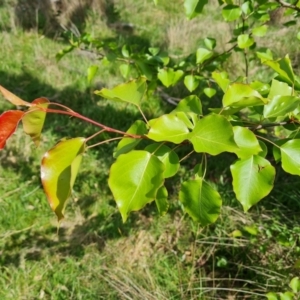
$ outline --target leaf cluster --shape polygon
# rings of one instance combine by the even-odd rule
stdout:
[[[158,47],[137,50],[133,45],[108,43],[87,34],[71,41],[71,45],[57,54],[58,60],[77,47],[95,50],[101,61],[119,63],[119,69],[126,82],[109,89],[104,88],[94,93],[108,100],[135,106],[140,112],[143,120],[135,120],[127,131],[121,131],[85,117],[69,108],[40,97],[30,103],[19,98],[2,87],[0,91],[6,99],[16,106],[24,106],[27,110],[9,110],[0,115],[0,149],[4,147],[7,139],[13,134],[20,121],[24,130],[38,146],[45,118],[48,113],[62,114],[78,118],[100,128],[97,133],[89,137],[77,137],[61,141],[43,155],[41,166],[41,180],[50,205],[60,221],[64,216],[64,210],[80,167],[83,154],[92,147],[118,140],[114,153],[115,161],[110,168],[108,184],[125,223],[130,212],[139,210],[154,200],[160,214],[166,214],[169,204],[166,180],[178,174],[181,163],[195,153],[198,159],[191,178],[182,182],[178,197],[185,211],[196,221],[204,226],[216,221],[220,213],[222,202],[221,196],[206,178],[208,158],[227,152],[237,158],[229,167],[231,172],[233,189],[245,212],[270,193],[273,188],[276,174],[275,164],[280,164],[285,172],[300,176],[300,144],[299,129],[300,115],[299,108],[300,78],[294,72],[289,55],[276,60],[270,49],[257,49],[255,39],[267,34],[271,12],[280,7],[286,8],[286,13],[297,19],[299,11],[298,6],[279,1],[219,1],[220,14],[225,22],[233,24],[231,47],[224,52],[216,51],[217,40],[207,36],[196,52],[176,61]],[[185,85],[188,95],[179,101],[170,113],[148,120],[141,107],[151,93],[162,88],[167,91],[181,82]],[[245,58],[245,74],[231,79],[224,68],[227,59],[235,51],[240,52]],[[273,73],[272,79],[265,82],[248,79],[249,64],[250,60],[256,60]],[[202,13],[208,1],[186,0],[184,6],[186,16],[190,20]],[[99,143],[90,143],[94,137],[104,132],[118,135]],[[216,107],[204,107],[202,97],[219,99],[220,105]],[[96,64],[88,68],[88,80],[92,81],[99,69]],[[181,148],[187,153],[180,158]]]

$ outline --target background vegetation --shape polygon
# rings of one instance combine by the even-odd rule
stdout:
[[[169,183],[169,190],[174,192],[169,213],[160,218],[151,204],[141,212],[132,214],[124,225],[107,186],[107,167],[113,159],[111,154],[116,143],[94,149],[85,155],[82,167],[74,187],[74,192],[67,214],[58,231],[56,218],[50,210],[39,179],[39,167],[41,154],[63,137],[82,136],[93,133],[94,128],[87,126],[79,121],[71,121],[66,117],[48,116],[41,146],[36,149],[29,138],[17,132],[0,155],[0,299],[262,299],[268,291],[287,291],[289,280],[299,273],[299,186],[299,179],[277,171],[277,178],[282,184],[247,214],[243,213],[233,194],[229,181],[226,161],[233,159],[227,155],[210,160],[210,181],[217,186],[225,202],[221,216],[215,224],[205,228],[201,228],[185,216],[176,197],[180,181],[190,175],[183,166],[179,176]],[[123,80],[119,70],[102,62],[97,62],[96,57],[85,51],[72,52],[57,63],[54,55],[67,46],[70,33],[57,30],[47,31],[41,17],[29,27],[15,19],[14,1],[0,1],[0,84],[28,102],[42,95],[70,107],[84,115],[126,131],[137,111],[126,106],[116,106],[94,95],[93,91],[102,87],[111,87]],[[131,0],[117,0],[104,6],[91,6],[79,23],[74,20],[77,27],[104,39],[138,41],[141,46],[153,45],[162,47],[175,57],[192,52],[204,36],[211,36],[224,42],[218,46],[226,48],[230,33],[219,18],[213,0],[200,18],[187,21],[182,11],[181,1],[160,1],[160,6],[154,7],[153,1]],[[298,42],[294,31],[282,26],[278,19],[283,18],[279,13],[271,22],[272,28],[262,43],[267,43],[279,57],[289,53],[297,69],[298,63]],[[163,99],[160,94],[155,94],[142,108],[151,117],[173,109],[172,105]],[[244,66],[240,53],[235,53],[228,62],[227,71],[237,77],[242,74]],[[93,83],[89,83],[86,76],[87,68],[92,64],[99,64],[100,70]],[[250,69],[249,76],[265,77],[270,75],[265,70],[258,74],[255,64]],[[173,97],[181,97],[184,93],[184,88],[179,86]],[[10,107],[3,100],[0,104],[1,111]],[[186,165],[193,165],[192,155]],[[63,23],[69,25],[67,13]]]

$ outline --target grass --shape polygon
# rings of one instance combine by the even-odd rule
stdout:
[[[226,162],[233,157],[224,156],[210,159],[209,179],[217,186],[224,200],[224,205],[219,221],[203,229],[190,220],[182,211],[176,195],[182,178],[189,178],[188,163],[184,164],[178,177],[168,183],[172,194],[170,212],[163,217],[159,217],[152,203],[140,212],[132,214],[127,222],[123,223],[107,186],[108,169],[113,160],[111,153],[115,144],[104,145],[85,154],[81,170],[75,183],[73,196],[68,205],[65,218],[58,231],[56,219],[51,211],[42,190],[39,175],[39,165],[42,154],[63,137],[87,136],[96,132],[93,127],[59,116],[48,116],[40,148],[35,148],[29,138],[17,131],[0,154],[0,299],[193,299],[262,299],[267,291],[287,291],[289,279],[299,272],[297,265],[300,250],[299,243],[299,178],[282,175],[279,170],[277,181],[281,183],[271,194],[248,213],[244,215],[232,191]],[[2,49],[0,53],[0,84],[28,101],[44,95],[91,118],[124,130],[129,126],[132,119],[138,115],[137,111],[126,106],[109,103],[96,97],[92,92],[98,85],[111,87],[122,80],[116,69],[101,64],[101,74],[97,77],[94,85],[87,84],[86,69],[95,61],[75,52],[66,56],[57,65],[54,55],[65,46],[64,40],[50,39],[35,31],[23,31],[11,25],[11,9],[4,4],[0,9],[1,22],[1,27],[6,29],[0,33]],[[182,15],[178,17],[178,7],[174,4],[171,8],[165,0],[157,9],[146,1],[115,1],[122,21],[137,24],[135,35],[144,38],[150,43],[174,50],[174,55],[179,55],[196,48],[198,42],[206,32],[203,26],[214,10],[210,8],[202,19],[188,23]],[[99,29],[107,23],[101,19],[91,25],[95,17],[95,11],[90,13],[87,26],[105,37],[116,34],[109,26]],[[150,117],[172,108],[155,97],[143,107]],[[0,102],[1,111],[12,107],[4,101]],[[217,38],[220,32],[212,28],[211,35]],[[159,23],[152,21],[153,15],[157,16]],[[284,53],[284,49],[280,48],[278,53]]]

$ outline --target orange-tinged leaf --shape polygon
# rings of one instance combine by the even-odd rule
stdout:
[[[43,187],[46,193],[50,206],[57,216],[59,221],[64,218],[64,211],[67,200],[71,194],[72,188],[78,172],[83,153],[85,149],[85,138],[79,137],[60,142],[50,150],[44,154],[41,166],[41,176]]]
[[[5,111],[1,116],[0,114],[0,150],[4,148],[5,145],[7,140],[15,131],[19,122],[25,113],[23,111],[15,110]]]
[[[35,144],[38,146],[40,141],[41,132],[43,127],[46,116],[46,111],[41,110],[37,109],[40,107],[44,109],[46,109],[47,108],[49,104],[49,100],[46,98],[37,98],[39,99],[35,99],[32,103],[36,105],[34,106],[29,108],[29,109],[26,113],[22,119],[23,126],[24,132],[30,136]]]
[[[6,89],[0,85],[0,91],[5,99],[9,101],[13,104],[17,106],[28,106],[28,107],[32,106],[32,104],[23,100]]]

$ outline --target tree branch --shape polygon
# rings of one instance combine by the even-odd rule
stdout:
[[[300,7],[297,6],[289,3],[282,0],[274,0],[282,6],[280,7],[289,8],[295,10],[298,12],[300,12]]]

